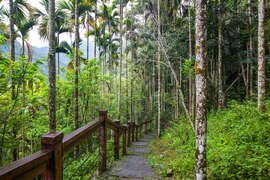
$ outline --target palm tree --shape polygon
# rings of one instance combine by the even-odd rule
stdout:
[[[117,7],[115,5],[109,6],[103,3],[102,7],[101,14],[99,14],[100,18],[101,16],[103,20],[103,33],[106,33],[106,29],[108,28],[109,37],[109,41],[107,45],[108,45],[109,53],[108,52],[109,58],[109,66],[112,71],[113,68],[113,64],[111,56],[112,49],[111,47],[113,46],[113,42],[117,40],[118,39],[113,39],[114,35],[117,33],[118,29],[117,30],[118,18],[118,12],[113,10]]]
[[[94,28],[95,28],[95,20],[91,15],[91,13],[96,10],[93,10],[92,7],[95,3],[96,5],[96,0],[85,0],[80,4],[86,4],[83,6],[89,6],[89,8],[86,8],[86,10],[84,14],[82,16],[82,22],[84,23],[84,27],[86,28],[87,47],[86,59],[89,59],[89,36],[91,35],[90,32],[90,26]]]
[[[50,0],[49,3],[48,10],[49,30],[49,50],[48,59],[48,63],[49,87],[49,124],[50,132],[55,132],[56,130],[56,71],[55,52],[56,45],[55,28],[55,0]]]
[[[119,68],[120,66],[119,71],[119,82],[118,99],[118,111],[119,115],[118,117],[119,121],[121,118],[120,113],[121,115],[121,101],[122,97],[121,99],[122,89],[122,69],[123,53],[123,34],[122,30],[123,22],[123,3],[122,1],[124,0],[120,0],[120,60],[119,64],[120,62]]]
[[[38,22],[34,19],[30,17],[30,18],[25,19],[27,20],[22,21],[18,24],[17,25],[18,30],[20,34],[22,41],[22,55],[25,55],[25,44],[27,44],[28,50],[28,57],[30,62],[31,60],[30,44],[25,40],[29,37],[28,36],[31,29],[32,31],[32,29],[37,23]]]
[[[79,4],[79,0],[75,0],[75,57],[74,55],[75,61],[75,79],[74,100],[74,117],[75,127],[76,129],[79,128],[80,124],[79,119],[79,74],[80,68],[79,51],[79,45],[80,47],[79,40]]]
[[[81,17],[81,22],[82,20],[83,24],[87,31],[86,33],[87,41],[87,60],[89,57],[89,40],[90,30],[90,26],[93,26],[94,22],[93,17],[92,19],[91,13],[93,12],[93,8],[92,7],[96,0],[80,0],[79,3],[78,12],[79,20]],[[75,1],[74,0],[70,1],[65,0],[61,0],[58,4],[58,8],[68,13],[71,20],[71,21],[68,22],[70,27],[74,27],[75,10],[75,6],[74,5]]]
[[[14,25],[15,27],[15,18],[14,20],[15,16],[14,9],[14,4],[13,0],[9,0],[9,12],[10,34],[10,56],[11,60],[15,61],[15,36],[16,38],[15,30]]]
[[[16,36],[14,27],[15,25],[15,20],[14,5],[13,0],[9,0],[9,14],[10,32],[10,57],[12,61],[15,61],[15,42]],[[16,97],[15,92],[15,86],[13,82],[12,85],[12,89],[11,96],[13,101],[15,101]],[[17,159],[18,154],[17,153],[17,148],[13,148],[12,153],[13,151],[13,160],[16,161]],[[17,130],[14,126],[13,131],[13,135],[15,138],[17,134]]]
[[[0,23],[3,23],[4,13],[4,7],[2,6],[0,6]]]

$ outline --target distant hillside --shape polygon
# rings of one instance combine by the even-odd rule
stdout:
[[[48,47],[41,47],[41,48],[33,46],[32,48],[33,52],[33,61],[35,61],[41,59],[46,59],[48,54]],[[60,66],[62,67],[66,67],[70,60],[69,61],[69,57],[62,53],[60,53]],[[17,58],[20,54],[22,50],[22,46],[21,45],[17,40],[15,44],[16,52],[16,56]],[[44,62],[43,66],[42,64],[40,70],[42,74],[47,75],[48,71],[48,63],[46,62]],[[6,44],[1,46],[0,47],[0,53],[7,54],[9,53],[9,48],[8,44]],[[92,42],[90,42],[89,51],[89,57],[90,59],[94,57],[94,43]],[[86,41],[83,41],[80,47],[82,52],[84,53],[84,57],[86,58],[86,56],[87,46]]]

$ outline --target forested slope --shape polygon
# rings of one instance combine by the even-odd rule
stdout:
[[[252,102],[238,103],[234,101],[229,104],[228,109],[210,113],[208,118],[207,161],[208,170],[207,173],[209,179],[268,179],[270,176],[270,164],[269,160],[270,152],[270,117],[269,110],[264,113],[260,113],[256,108],[256,103]],[[150,159],[153,166],[157,168],[159,172],[164,178],[173,176],[177,179],[193,179],[194,175],[194,155],[196,151],[196,145],[194,141],[195,135],[192,133],[191,128],[184,118],[182,118],[171,123],[170,128],[165,131],[161,139],[157,139],[152,145]],[[266,106],[270,105],[268,100]]]

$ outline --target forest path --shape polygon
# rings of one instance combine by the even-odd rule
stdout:
[[[115,164],[108,173],[106,179],[111,180],[137,180],[148,179],[146,180],[158,179],[158,177],[155,172],[153,168],[150,165],[146,157],[145,156],[150,152],[148,147],[152,140],[156,138],[156,134],[153,133],[145,135],[142,139],[141,137],[138,142],[133,142],[131,146],[128,150],[128,155],[126,156],[121,160],[115,163]]]

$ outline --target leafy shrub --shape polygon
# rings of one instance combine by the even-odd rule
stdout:
[[[269,159],[270,155],[270,116],[269,112],[263,113],[258,112],[257,109],[256,103],[252,102],[247,102],[243,104],[240,104],[236,102],[231,102],[228,109],[210,113],[208,120],[207,158],[208,162],[208,179],[270,179],[270,163]],[[155,165],[163,176],[167,175],[167,171],[173,171],[175,177],[182,179],[192,179],[194,175],[195,155],[195,137],[188,123],[184,120],[179,121],[181,122],[173,123],[171,128],[166,131],[161,139],[156,141],[152,145],[152,150],[153,154],[150,157],[152,164]]]

